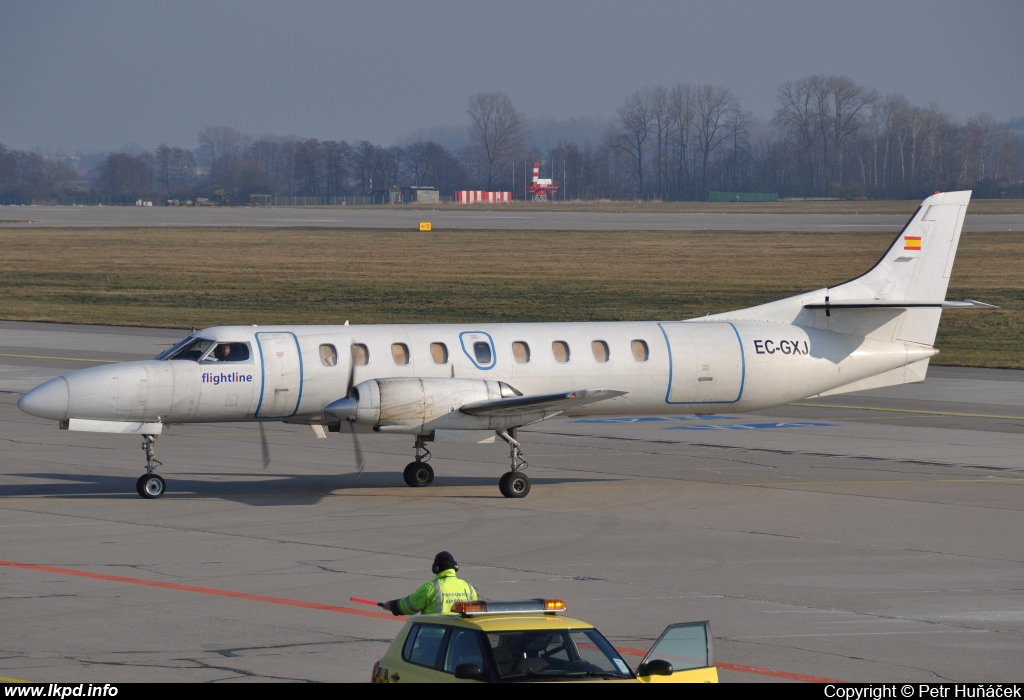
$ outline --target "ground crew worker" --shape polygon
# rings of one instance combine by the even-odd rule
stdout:
[[[434,580],[426,582],[407,597],[378,603],[379,606],[396,616],[420,613],[427,614],[451,614],[452,605],[457,602],[478,601],[477,591],[472,585],[456,576],[459,566],[452,555],[445,550],[437,554],[432,565],[432,571],[435,575]]]

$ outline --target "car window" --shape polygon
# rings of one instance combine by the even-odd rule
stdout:
[[[454,673],[458,666],[464,664],[475,664],[484,669],[484,657],[478,634],[475,630],[453,628],[445,657],[444,671]]]
[[[611,645],[595,630],[567,630],[530,630],[487,633],[487,639],[496,668],[502,680],[525,680],[538,677],[584,677],[590,675],[603,675],[609,677],[632,677],[632,672]]]
[[[670,625],[652,647],[647,656],[648,659],[663,659],[669,661],[676,671],[687,669],[708,667],[712,665],[711,645],[706,622]]]
[[[436,669],[440,668],[440,652],[447,628],[437,625],[415,625],[410,632],[403,649],[403,659],[413,664]]]

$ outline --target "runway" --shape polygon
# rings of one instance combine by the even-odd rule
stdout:
[[[1024,372],[934,367],[923,384],[818,399],[753,414],[589,420],[557,418],[521,431],[534,489],[523,501],[501,498],[496,481],[508,465],[505,445],[437,445],[433,450],[436,481],[426,490],[405,487],[400,470],[412,457],[411,438],[366,435],[367,470],[357,476],[348,435],[318,441],[306,427],[269,425],[273,463],[263,471],[256,425],[173,426],[156,445],[169,491],[160,501],[142,501],[133,490],[145,460],[137,438],[68,432],[16,410],[19,394],[50,377],[101,362],[151,358],[186,332],[0,322],[0,625],[3,633],[0,676],[44,682],[364,681],[400,625],[392,616],[348,602],[351,596],[381,600],[406,595],[429,577],[433,553],[448,548],[462,565],[460,573],[490,598],[562,597],[573,615],[595,623],[634,665],[668,622],[709,619],[722,681],[768,682],[814,680],[914,682],[1018,680],[1024,651],[1024,461]]]
[[[288,227],[417,229],[420,221],[430,221],[434,230],[451,229],[478,230],[658,230],[681,231],[709,230],[764,231],[899,231],[911,215],[849,214],[751,214],[677,213],[673,214],[570,212],[515,208],[507,211],[346,208],[170,207],[10,206],[0,208],[0,225],[7,227]],[[969,232],[1024,231],[1024,215],[978,215],[967,211],[963,230]]]

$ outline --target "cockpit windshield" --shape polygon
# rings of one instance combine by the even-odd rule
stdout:
[[[216,341],[190,336],[157,356],[157,360],[184,360],[199,361],[216,343]]]
[[[157,356],[157,360],[186,360],[198,362],[244,362],[250,360],[251,356],[249,343],[243,342],[220,342],[209,339],[190,336]]]

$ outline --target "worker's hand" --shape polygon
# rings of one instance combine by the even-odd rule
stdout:
[[[387,603],[383,602],[379,602],[378,601],[377,606],[383,609],[388,609],[388,607]]]
[[[403,615],[399,604],[399,600],[391,600],[381,604],[384,609],[388,610],[395,616],[399,616]]]

